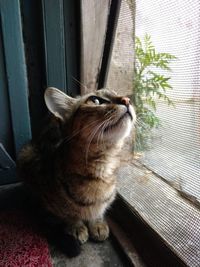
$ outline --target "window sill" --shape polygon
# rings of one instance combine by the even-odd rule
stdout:
[[[173,254],[179,258],[183,265],[198,266],[200,259],[200,246],[199,242],[200,238],[200,211],[191,203],[180,195],[178,191],[137,162],[133,162],[121,167],[118,174],[119,195],[119,199],[114,206],[114,214],[119,208],[120,204],[122,210],[125,205],[129,212],[138,217],[162,242],[167,248],[171,250]],[[127,220],[128,213],[126,213],[126,217],[127,223],[131,226],[131,220]],[[118,211],[118,220],[121,216]],[[128,232],[128,229],[126,225],[125,226]]]

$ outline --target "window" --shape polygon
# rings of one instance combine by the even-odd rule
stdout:
[[[146,32],[150,35],[157,49],[161,52],[168,52],[178,57],[171,65],[172,72],[167,75],[171,77],[172,90],[168,90],[167,94],[174,103],[174,107],[170,107],[161,101],[158,101],[156,114],[161,120],[162,126],[155,130],[150,150],[146,151],[141,159],[142,162],[186,194],[190,195],[200,201],[200,138],[199,134],[200,120],[200,79],[200,62],[199,58],[200,50],[199,46],[200,34],[200,23],[199,19],[200,11],[200,3],[197,1],[181,1],[177,2],[169,1],[155,1],[154,5],[151,1],[138,1],[136,12],[136,36],[142,37]]]
[[[143,140],[143,146],[135,147],[134,155],[130,160],[119,172],[119,193],[161,237],[188,266],[198,266],[200,259],[200,247],[199,243],[200,231],[200,140],[199,130],[200,126],[200,62],[199,58],[200,54],[199,42],[200,38],[200,4],[198,0],[192,1],[179,1],[145,0],[127,1],[122,1],[111,61],[107,84],[108,87],[130,95],[132,94],[134,99],[136,92],[136,74],[133,67],[137,64],[137,40],[143,42],[145,35],[151,44],[151,49],[155,49],[156,53],[167,53],[170,58],[169,62],[170,72],[167,68],[159,68],[155,65],[146,67],[149,71],[170,79],[165,80],[171,88],[160,89],[166,97],[159,98],[150,92],[154,104],[147,102],[147,95],[143,94],[144,105],[160,119],[160,124],[155,124],[155,128],[147,126],[146,136],[142,136]],[[142,72],[144,81],[152,77],[148,72]],[[138,114],[139,120],[136,130],[143,122]],[[143,127],[143,134],[146,127]]]

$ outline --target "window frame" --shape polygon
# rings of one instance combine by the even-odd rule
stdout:
[[[138,254],[147,266],[173,266],[182,267],[187,266],[177,254],[173,250],[173,248],[169,247],[160,235],[155,231],[151,228],[147,221],[145,221],[135,209],[123,197],[119,192],[115,201],[109,213],[109,215],[113,221],[117,222],[123,230],[125,234],[133,245]],[[127,255],[133,251],[126,252],[126,248],[122,245],[122,249]],[[113,229],[113,236],[117,235],[116,231],[117,230]],[[119,245],[122,241],[118,239]],[[111,230],[112,232],[112,225]]]

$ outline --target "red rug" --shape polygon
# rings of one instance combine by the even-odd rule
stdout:
[[[23,214],[15,212],[0,213],[0,267],[52,267],[51,259],[49,251],[47,242],[37,233],[31,223]]]

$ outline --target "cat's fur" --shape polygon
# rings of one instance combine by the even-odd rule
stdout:
[[[109,230],[108,226],[104,220],[104,214],[107,209],[115,198],[116,190],[116,178],[114,173],[119,164],[119,156],[124,140],[129,134],[135,119],[135,112],[128,98],[117,96],[114,92],[104,89],[95,92],[75,99],[68,96],[57,89],[53,88],[48,88],[45,93],[45,101],[48,108],[52,115],[50,120],[37,140],[25,146],[21,151],[18,158],[18,168],[20,176],[38,198],[42,204],[45,210],[59,218],[65,224],[65,233],[71,234],[81,243],[86,242],[89,236],[93,239],[99,241],[105,240],[109,234]]]

